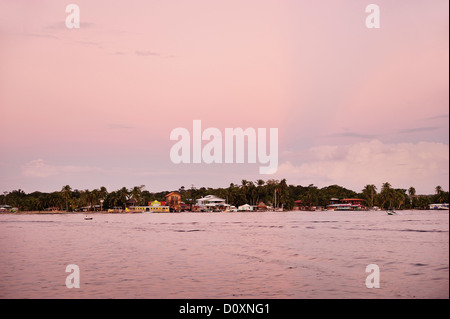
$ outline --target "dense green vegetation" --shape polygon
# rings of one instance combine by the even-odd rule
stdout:
[[[426,209],[430,203],[449,203],[449,192],[443,190],[441,186],[436,187],[434,195],[417,195],[413,186],[408,189],[395,189],[387,182],[382,184],[380,190],[374,185],[366,185],[359,193],[337,185],[333,185],[321,188],[313,185],[304,186],[298,185],[287,185],[286,180],[276,180],[270,179],[266,181],[260,179],[256,181],[242,180],[240,184],[231,184],[226,188],[186,187],[182,186],[176,191],[181,193],[183,201],[188,204],[194,204],[197,199],[210,194],[226,199],[228,203],[237,206],[245,204],[256,205],[261,202],[276,208],[292,209],[297,199],[309,206],[325,206],[329,204],[331,198],[361,198],[365,200],[368,207],[376,206],[386,209],[390,208],[401,209]],[[9,192],[4,192],[0,197],[0,203],[16,207],[23,211],[40,211],[53,208],[58,210],[77,211],[84,207],[89,210],[119,207],[123,208],[129,199],[134,199],[138,205],[145,205],[150,201],[156,200],[164,201],[164,197],[170,191],[158,192],[151,192],[145,189],[144,185],[134,187],[130,189],[123,187],[118,190],[108,192],[105,187],[91,190],[78,190],[66,185],[59,191],[49,193],[35,192],[27,194],[20,189]]]

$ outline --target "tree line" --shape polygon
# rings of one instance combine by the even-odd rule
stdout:
[[[302,205],[309,206],[319,206],[326,207],[330,202],[330,198],[359,198],[364,199],[367,207],[379,207],[383,209],[427,209],[430,203],[449,203],[449,192],[443,190],[441,186],[437,186],[433,195],[417,195],[414,186],[408,189],[394,188],[389,182],[383,183],[379,189],[374,184],[366,185],[359,193],[338,185],[332,185],[320,188],[312,184],[307,186],[295,185],[288,185],[285,178],[281,180],[270,179],[266,181],[259,179],[255,181],[243,180],[238,184],[232,183],[226,188],[196,187],[192,185],[188,188],[181,186],[177,191],[181,194],[183,203],[194,205],[197,199],[209,195],[213,195],[226,199],[226,202],[237,207],[244,204],[256,205],[261,202],[269,206],[289,210],[293,208],[297,201],[301,201]],[[164,201],[169,191],[151,192],[145,189],[145,185],[136,186],[131,188],[123,187],[114,191],[108,191],[104,186],[91,190],[87,189],[83,190],[73,189],[69,185],[65,185],[58,191],[47,193],[37,191],[27,194],[21,189],[5,192],[0,197],[0,203],[18,208],[23,211],[40,211],[53,209],[70,211],[89,210],[103,210],[117,208],[125,208],[127,202],[131,199],[138,205],[146,205],[153,200]]]

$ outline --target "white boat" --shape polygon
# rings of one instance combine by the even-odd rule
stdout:
[[[449,210],[449,204],[447,203],[439,203],[437,204],[429,204],[429,209],[432,210]]]

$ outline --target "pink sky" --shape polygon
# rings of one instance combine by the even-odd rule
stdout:
[[[376,1],[381,11],[381,29],[366,29],[366,3],[356,0],[334,1],[277,1],[273,0],[201,1],[74,1],[80,7],[81,29],[66,29],[65,3],[58,1],[20,1],[0,0],[0,144],[0,192],[21,188],[27,192],[60,190],[66,183],[77,189],[106,187],[110,190],[144,184],[149,191],[178,189],[182,185],[221,187],[247,179],[287,178],[288,183],[306,185],[313,183],[320,187],[337,184],[359,191],[367,184],[380,185],[387,180],[395,187],[407,188],[413,186],[421,193],[433,193],[435,186],[449,187],[448,1]],[[274,175],[258,175],[258,165],[226,164],[207,164],[174,165],[169,158],[171,130],[179,126],[192,130],[193,119],[200,119],[205,127],[279,128],[279,171]]]

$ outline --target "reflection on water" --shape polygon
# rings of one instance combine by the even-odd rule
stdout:
[[[50,215],[0,215],[0,298],[449,298],[449,212],[423,211],[401,211],[398,215],[389,216],[384,212],[331,212],[231,213],[129,214],[92,214],[94,220],[85,220],[82,214]],[[65,271],[68,264],[77,264],[80,269],[80,289],[68,289],[64,283],[68,275]],[[380,289],[368,289],[364,283],[368,275],[365,271],[368,264],[377,264],[380,269]]]

